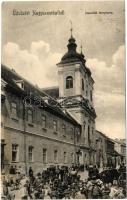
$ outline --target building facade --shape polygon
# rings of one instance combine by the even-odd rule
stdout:
[[[116,164],[118,166],[122,163],[124,163],[125,165],[126,161],[126,146],[125,141],[119,139],[115,139],[114,141],[115,145],[115,151],[120,155],[117,157]]]
[[[107,137],[106,140],[106,147],[107,161],[107,166],[108,166],[111,167],[109,166],[117,167],[117,159],[118,159],[120,155],[115,149],[115,143],[113,139]]]
[[[27,174],[30,165],[35,172],[39,172],[51,165],[65,165],[69,166],[73,164],[78,165],[92,165],[96,164],[100,167],[110,163],[111,161],[110,157],[114,151],[114,143],[102,133],[96,130],[96,126],[95,122],[96,118],[96,113],[94,107],[94,81],[90,70],[86,65],[86,61],[82,51],[79,54],[76,50],[77,44],[72,34],[67,44],[68,51],[61,59],[61,61],[57,64],[58,70],[58,77],[59,87],[45,88],[41,89],[30,83],[14,71],[3,65],[1,68],[2,82],[1,105],[1,127],[2,131],[1,142],[1,148],[2,170],[8,173],[11,166],[16,167],[22,167]]]
[[[106,166],[111,167],[109,166],[119,167],[119,166],[123,161],[125,164],[125,157],[126,157],[124,153],[123,146],[126,151],[126,147],[125,143],[121,143],[108,137],[104,134],[101,132],[96,130],[96,163],[98,166],[98,167],[102,168]]]
[[[98,167],[103,168],[105,166],[107,166],[107,157],[106,150],[107,146],[106,143],[107,138],[106,135],[105,135],[101,132],[96,130],[96,162]]]
[[[7,171],[11,164],[28,168],[31,166],[38,171],[39,171],[41,167],[45,167],[49,165],[60,164],[66,164],[68,165],[73,163],[84,164],[96,164],[95,147],[95,122],[96,114],[93,105],[93,86],[94,82],[92,78],[90,70],[86,66],[86,61],[81,51],[80,55],[76,50],[77,45],[72,35],[71,36],[68,45],[68,51],[62,58],[59,64],[58,63],[59,88],[54,90],[57,95],[57,98],[51,97],[54,93],[53,89],[52,94],[48,95],[49,89],[45,92],[27,82],[13,70],[9,70],[6,66],[2,66],[2,79],[8,84],[3,89],[5,98],[2,104],[3,135],[5,143],[4,148],[4,167]],[[40,105],[40,102],[45,104],[46,106]],[[27,103],[26,105],[24,102],[24,98]]]
[[[77,157],[77,153],[79,145],[81,132],[81,126],[68,114],[62,111],[56,101],[50,97],[45,95],[43,92],[36,88],[28,82],[23,79],[15,72],[4,66],[2,66],[2,77],[4,81],[4,85],[2,89],[3,92],[2,97],[2,108],[1,112],[2,116],[2,139],[3,143],[2,154],[2,169],[7,173],[12,165],[17,167],[21,166],[27,172],[30,165],[33,169],[33,170],[37,172],[51,165],[66,165],[77,164],[78,160]]]

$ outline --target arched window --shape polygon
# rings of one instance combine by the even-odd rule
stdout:
[[[66,89],[73,88],[73,77],[72,76],[68,76],[66,79]]]
[[[82,89],[84,92],[84,80],[82,78]]]

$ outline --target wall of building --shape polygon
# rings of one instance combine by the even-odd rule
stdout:
[[[80,128],[72,123],[66,120],[66,117],[64,118],[38,107],[32,105],[28,106],[25,110],[26,114],[29,107],[33,110],[33,122],[31,123],[27,120],[27,116],[23,121],[23,108],[22,99],[18,97],[13,94],[8,94],[6,91],[6,99],[2,107],[2,116],[4,128],[4,137],[6,145],[5,146],[5,159],[4,163],[5,167],[5,170],[7,173],[11,165],[16,166],[21,166],[25,169],[25,162],[28,169],[30,165],[37,172],[50,165],[70,165],[75,162],[77,162],[76,157],[76,144],[77,146],[80,140],[79,137],[77,141],[77,133],[80,132]],[[12,161],[12,144],[18,145],[18,160],[15,162]],[[31,145],[33,149],[33,161],[28,163],[28,149]],[[14,101],[17,105],[17,116],[14,116],[11,110],[11,105]],[[42,156],[43,148],[47,149],[47,160],[46,165],[43,161]],[[56,149],[58,152],[58,160],[56,163],[54,160],[54,152]],[[46,117],[46,126],[43,128],[42,121],[42,115]],[[54,131],[53,124],[54,119],[57,123],[57,130]],[[68,153],[67,154],[66,162],[64,162],[64,152]],[[62,127],[65,124],[66,129],[64,133]],[[71,157],[73,152],[75,159],[73,157],[73,162]]]
[[[101,133],[102,132],[96,131],[96,159],[97,165],[101,167],[101,168],[107,165],[107,161],[106,148],[106,136]]]
[[[6,143],[5,150],[5,168],[7,172],[10,167],[10,165],[17,166],[21,166],[25,169],[25,162],[27,165],[27,169],[28,169],[30,165],[36,173],[43,169],[51,165],[70,165],[75,162],[74,161],[74,159],[72,162],[71,154],[76,152],[75,151],[75,147],[73,143],[67,143],[63,141],[59,141],[47,138],[40,135],[34,134],[28,133],[30,132],[25,133],[25,137],[23,132],[8,128],[5,128],[6,137],[5,138]],[[12,161],[12,144],[17,144],[18,146],[18,160],[15,162]],[[29,162],[28,157],[28,150],[29,146],[33,146],[33,158],[32,162]],[[43,163],[43,148],[47,149],[47,159],[46,163]],[[58,159],[56,163],[54,160],[54,151],[57,150],[58,152]],[[67,154],[66,162],[64,162],[64,152],[68,153]],[[26,143],[26,147],[24,148],[25,143]],[[25,153],[26,155],[26,161],[25,158]]]
[[[81,139],[81,145],[84,146],[84,149],[82,154],[83,158],[82,158],[86,164],[94,163],[95,165],[96,161],[96,145],[95,141],[96,137],[95,132],[95,123],[94,119],[92,119],[90,115],[82,108],[80,107],[76,107],[78,108],[69,108],[68,110],[81,125],[82,126]],[[89,137],[88,134],[88,125],[89,127]],[[88,150],[92,149],[91,150],[91,151]]]

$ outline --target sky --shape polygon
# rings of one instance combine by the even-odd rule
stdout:
[[[93,79],[95,80],[94,91],[94,104],[97,115],[96,124],[96,129],[103,132],[103,133],[112,138],[125,138],[125,38],[124,13],[125,15],[124,1],[108,1],[98,2],[94,1],[74,2],[39,2],[2,2],[2,63],[13,69],[18,73],[31,82],[37,85],[41,88],[53,86],[58,86],[58,81],[57,68],[56,64],[60,62],[61,58],[67,50],[67,45],[70,34],[70,20],[72,21],[73,27],[73,36],[75,37],[77,45],[77,51],[80,52],[80,46],[82,44],[87,66],[91,70]],[[53,11],[64,11],[64,15],[52,15],[32,16],[33,10],[42,12]],[[25,16],[17,15],[13,15],[13,11],[14,9],[18,11],[29,11],[31,15]],[[113,14],[100,14],[98,12],[108,12]],[[87,14],[91,12],[97,12],[98,14]]]

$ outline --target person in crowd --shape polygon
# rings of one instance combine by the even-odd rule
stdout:
[[[28,179],[25,184],[21,187],[20,192],[21,196],[21,200],[27,200],[28,198],[28,188],[27,190]]]
[[[92,188],[92,192],[91,190],[92,194],[92,199],[100,199],[102,195],[101,190],[101,189],[97,183],[94,183],[93,187]]]
[[[109,199],[109,195],[110,191],[109,185],[106,183],[104,183],[101,189],[102,189],[102,199]]]
[[[98,179],[99,171],[96,165],[94,165],[93,168],[92,172],[92,176],[96,176]]]
[[[11,180],[9,177],[7,181],[4,177],[2,182],[3,188],[2,198],[11,200],[16,199],[36,199],[91,199],[106,199],[110,198],[114,199],[118,198],[122,199],[125,198],[124,189],[123,187],[119,186],[117,180],[113,179],[110,177],[111,179],[107,176],[110,171],[111,173],[110,169],[107,169],[107,173],[105,174],[105,178],[103,178],[103,176],[98,175],[98,171],[96,168],[96,166],[92,167],[92,173],[89,173],[89,175],[88,179],[82,180],[77,171],[78,168],[74,166],[70,167],[61,166],[61,167],[50,166],[50,167],[37,174],[33,173],[33,171],[31,167],[29,170],[29,176],[27,177],[26,175],[19,178],[18,188],[16,185],[17,183],[13,176]],[[106,179],[108,179],[108,180],[106,183]]]
[[[113,199],[116,197],[118,190],[117,180],[114,180],[112,186],[110,187],[110,191],[109,196],[112,200]]]
[[[33,171],[31,167],[29,169],[29,177],[32,177],[33,175]]]
[[[117,170],[121,173],[127,172],[126,171],[126,167],[124,163],[121,163],[119,169]]]
[[[93,165],[89,165],[88,172],[89,178],[92,178],[93,174]]]

